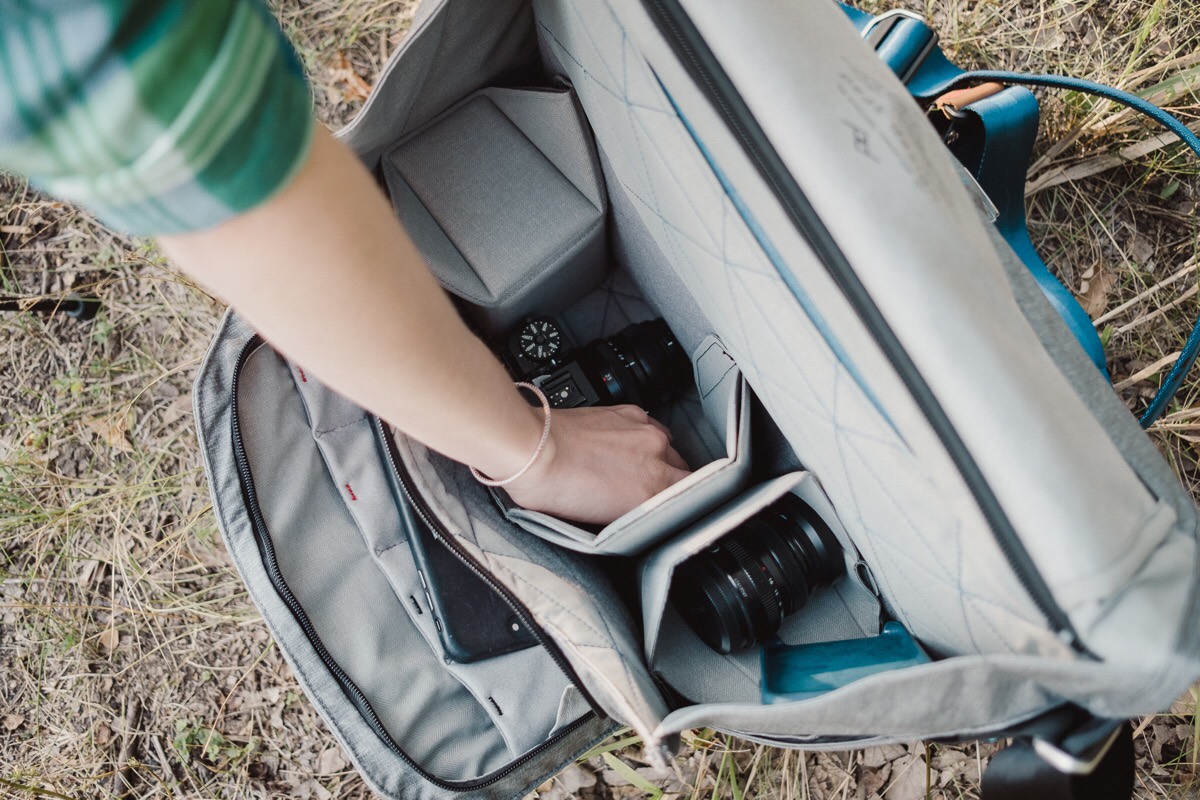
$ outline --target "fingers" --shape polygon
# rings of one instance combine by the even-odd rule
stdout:
[[[665,454],[664,459],[669,465],[677,470],[684,472],[683,478],[690,473],[688,465],[675,449],[669,447]]]
[[[655,419],[644,409],[638,406],[632,405],[619,405],[610,407],[611,410],[628,419],[639,422],[648,423],[667,435],[668,442],[673,441],[673,436],[670,430],[662,423]]]
[[[672,476],[671,484],[691,473],[686,462],[671,445],[673,439],[673,435],[667,426],[655,419],[644,409],[638,406],[628,404],[609,407],[612,411],[629,420],[650,425],[664,435],[666,439],[665,446],[661,455],[662,459],[672,468],[681,474]]]

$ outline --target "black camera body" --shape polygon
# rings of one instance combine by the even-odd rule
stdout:
[[[691,385],[691,365],[674,335],[662,318],[631,325],[610,337],[595,340],[577,348],[573,347],[564,327],[553,317],[541,316],[527,320],[510,335],[501,354],[503,362],[517,380],[530,382],[539,387],[553,408],[631,404],[653,411]]]

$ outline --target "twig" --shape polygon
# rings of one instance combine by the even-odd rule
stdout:
[[[1158,373],[1161,369],[1177,360],[1181,353],[1177,351],[1160,359],[1149,366],[1142,369],[1125,379],[1114,384],[1114,391],[1120,391],[1138,383]]]
[[[115,764],[116,769],[112,777],[111,792],[120,799],[133,790],[132,771],[128,763],[132,748],[132,741],[133,733],[140,721],[141,707],[140,701],[134,698],[126,707],[119,754]]]
[[[1170,276],[1148,288],[1129,300],[1108,311],[1093,321],[1098,326],[1111,319],[1160,289],[1172,284],[1200,268],[1200,258],[1193,257],[1188,263]]]
[[[1045,189],[1066,183],[1085,179],[1118,167],[1148,155],[1180,141],[1176,134],[1166,131],[1142,141],[1126,146],[1115,153],[1099,155],[1068,167],[1057,167],[1041,173],[1030,179],[1025,192],[1026,198]],[[1195,132],[1200,133],[1200,122],[1194,122],[1187,127]]]
[[[0,786],[7,787],[14,790],[28,792],[38,796],[58,798],[61,800],[77,800],[77,799],[51,790],[41,789],[10,781],[0,778]]]
[[[163,774],[163,780],[164,786],[168,786],[168,795],[173,796],[169,788],[169,784],[173,784],[178,785],[178,782],[171,770],[169,760],[164,751],[162,744],[157,736],[152,736],[151,742],[158,757]]]
[[[1118,334],[1122,334],[1142,325],[1159,317],[1174,308],[1185,302],[1200,291],[1200,284],[1194,284],[1176,299],[1158,308],[1154,311],[1140,317],[1125,325],[1118,327],[1115,332]]]

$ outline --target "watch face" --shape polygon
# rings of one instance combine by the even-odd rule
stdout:
[[[540,362],[550,361],[556,358],[562,350],[563,344],[562,333],[552,321],[547,319],[536,319],[527,323],[519,332],[518,340],[521,353],[527,358],[533,361]]]

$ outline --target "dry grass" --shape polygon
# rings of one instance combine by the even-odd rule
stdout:
[[[165,265],[147,243],[114,236],[81,211],[40,197],[15,179],[0,179],[0,292],[56,296],[70,289],[92,288],[106,300],[104,313],[88,325],[21,315],[0,317],[0,344],[11,353],[0,383],[0,781],[0,795],[72,797],[362,797],[368,794],[303,696],[249,601],[218,539],[196,453],[188,395],[193,372],[221,313],[221,305]],[[1033,233],[1052,265],[1101,317],[1121,395],[1136,409],[1153,390],[1159,358],[1178,349],[1196,314],[1198,164],[1168,146],[1115,166],[1100,157],[1136,147],[1152,135],[1139,123],[1082,97],[1047,95],[1042,156],[1031,172]],[[644,783],[687,797],[917,798],[948,798],[977,798],[979,769],[991,751],[988,746],[898,748],[839,754],[801,754],[758,747],[703,731],[690,736],[677,773],[658,774],[637,760],[636,742],[617,742],[542,789],[544,797],[632,797],[653,794]],[[1161,0],[931,0],[905,5],[929,13],[964,64],[1071,73],[1141,91],[1181,74],[1200,78],[1200,18],[1193,3]],[[350,116],[411,18],[412,0],[280,0],[278,12],[314,82],[320,115],[333,124]],[[1195,697],[1142,721],[1138,732],[1140,797],[1183,797],[1198,795]],[[1191,380],[1153,435],[1194,495],[1199,493],[1200,381]],[[1192,122],[1197,100],[1176,81],[1156,93]],[[901,4],[864,2],[872,11]]]

